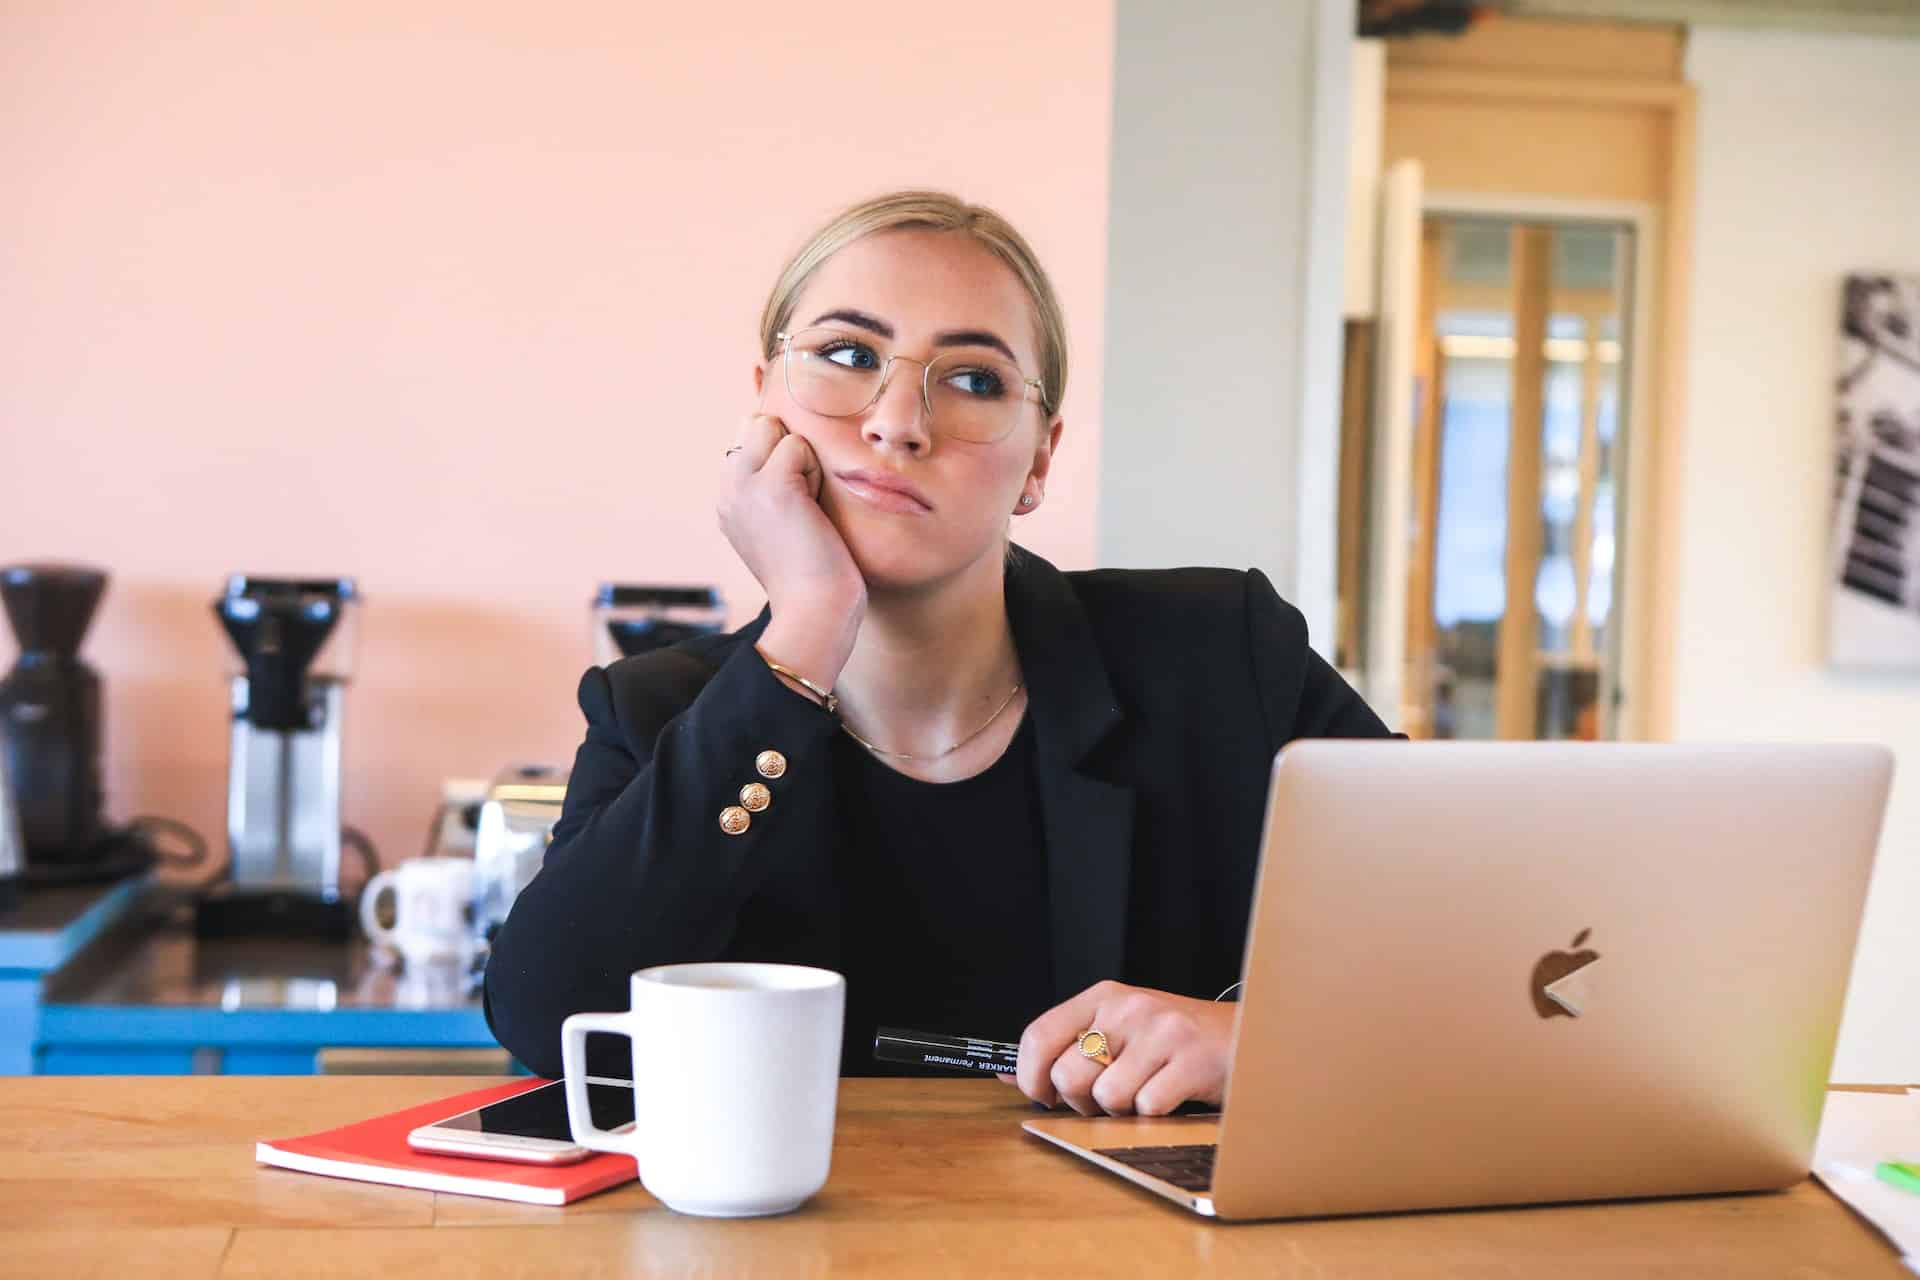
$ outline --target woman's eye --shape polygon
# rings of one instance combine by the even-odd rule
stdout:
[[[878,369],[880,362],[876,354],[869,348],[861,344],[848,342],[831,345],[822,349],[818,354],[829,361],[849,369],[866,370]]]
[[[944,379],[948,385],[969,396],[984,398],[996,398],[1004,393],[1005,383],[996,373],[986,369],[963,369],[950,374]]]

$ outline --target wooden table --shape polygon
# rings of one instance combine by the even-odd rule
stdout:
[[[797,1214],[725,1223],[671,1214],[635,1184],[560,1210],[377,1186],[255,1166],[254,1140],[299,1135],[475,1087],[473,1078],[37,1078],[0,1079],[0,1274],[74,1280],[82,1276],[514,1276],[1034,1276],[1095,1280],[1143,1275],[1378,1276],[1910,1276],[1881,1239],[1811,1181],[1784,1193],[1641,1203],[1232,1225],[1204,1221],[1019,1132],[1026,1105],[1010,1088],[990,1081],[844,1081],[832,1176],[822,1194]]]

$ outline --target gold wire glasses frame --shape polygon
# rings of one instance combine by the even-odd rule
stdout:
[[[877,357],[871,342],[862,336],[821,325],[774,335],[782,344],[783,376],[788,392],[801,407],[827,417],[851,417],[867,411],[884,392],[897,360],[922,365],[921,396],[928,423],[939,427],[942,433],[973,443],[990,444],[1005,438],[1018,423],[1020,410],[1030,399],[1044,403],[1043,384],[1006,360],[946,353],[926,362],[890,352],[876,367],[858,368],[829,359],[838,350],[862,349]],[[986,371],[1001,378],[1020,391],[1018,398],[998,399],[970,396],[962,392],[940,396],[947,413],[935,410],[934,370],[942,371],[942,387],[949,376]],[[796,361],[803,363],[796,379]]]

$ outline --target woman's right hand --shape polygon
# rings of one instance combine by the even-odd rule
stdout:
[[[818,502],[824,474],[810,444],[776,417],[757,413],[748,419],[730,454],[717,512],[723,533],[766,592],[773,617],[758,644],[763,655],[797,671],[823,688],[832,688],[850,654],[866,609],[866,582],[840,534]]]

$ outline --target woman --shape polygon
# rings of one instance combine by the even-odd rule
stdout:
[[[769,599],[749,627],[588,671],[578,693],[589,726],[545,863],[499,934],[487,974],[488,1019],[502,1043],[535,1072],[558,1074],[560,1020],[578,1010],[624,1008],[628,973],[647,965],[721,958],[818,964],[848,975],[844,1072],[873,1075],[873,1030],[880,1025],[1020,1041],[1017,1083],[1034,1100],[1091,1114],[1158,1114],[1224,1097],[1232,1008],[1214,998],[1236,981],[1247,928],[1269,769],[1276,750],[1294,737],[1386,735],[1365,703],[1308,647],[1304,622],[1257,571],[1063,572],[1009,544],[1010,520],[1040,508],[1062,435],[1067,339],[1050,282],[1021,237],[993,212],[932,192],[900,192],[850,208],[815,235],[784,270],[766,306],[754,382],[761,404],[725,451],[719,524]],[[592,1069],[626,1075],[619,1056],[606,1052]]]

